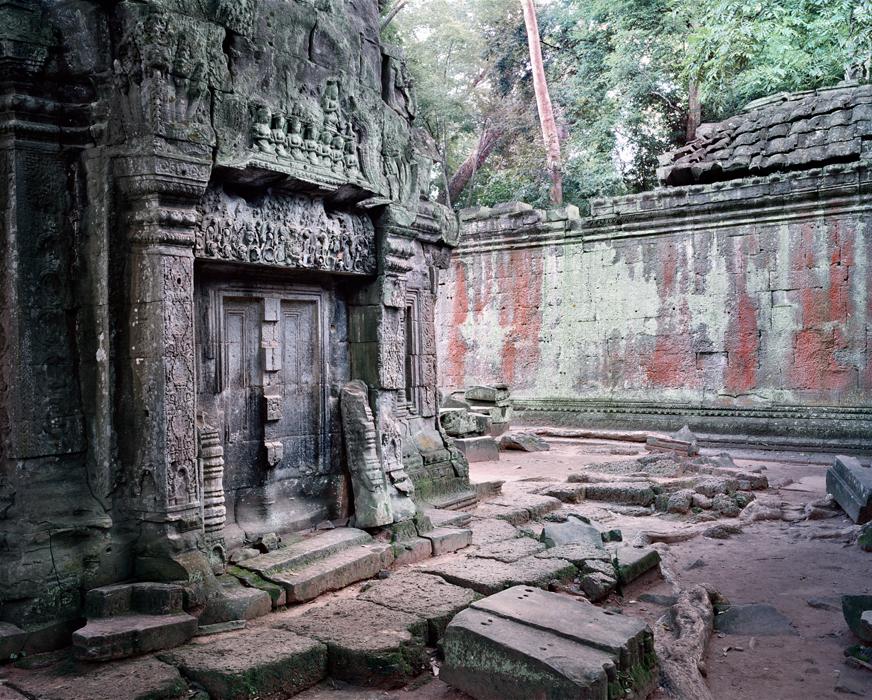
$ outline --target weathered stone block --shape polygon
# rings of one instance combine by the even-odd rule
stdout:
[[[528,452],[546,451],[550,450],[550,446],[547,441],[531,433],[517,432],[503,434],[500,438],[499,444],[501,449],[506,450],[518,450]]]
[[[420,673],[426,665],[425,642],[427,638],[427,622],[421,617],[381,606],[365,600],[352,599],[333,601],[283,622],[279,626],[323,642],[328,647],[328,673],[330,677],[358,685],[401,686]]]
[[[324,644],[283,629],[263,628],[202,643],[191,644],[160,655],[162,660],[179,668],[186,677],[202,685],[214,700],[249,700],[255,698],[284,698],[296,694],[325,678],[327,667],[327,648]]]
[[[486,461],[495,461],[499,460],[499,448],[494,438],[487,436],[479,436],[481,437],[453,438],[454,444],[458,449],[470,463]]]
[[[484,559],[470,556],[427,566],[423,570],[440,576],[450,583],[469,588],[483,595],[489,595],[519,584],[541,587],[546,587],[553,581],[567,582],[577,574],[576,568],[568,562],[560,559],[540,559],[533,557],[522,558],[510,564],[491,559]]]
[[[619,582],[624,586],[660,564],[660,556],[657,550],[648,547],[638,548],[627,546],[620,546],[614,550],[614,562]]]
[[[429,643],[436,644],[443,634],[446,626],[453,616],[473,602],[477,597],[476,593],[470,589],[448,583],[439,576],[416,572],[402,572],[391,576],[385,580],[372,583],[357,597],[361,599],[389,608],[412,614],[427,620],[429,631]]]
[[[197,628],[197,619],[184,613],[172,615],[152,615],[130,614],[92,620],[84,627],[73,633],[73,649],[77,658],[89,661],[104,661],[122,658],[175,647],[189,640],[194,634]]]
[[[540,695],[545,687],[554,698],[645,697],[655,688],[658,676],[651,632],[643,622],[628,617],[610,614],[598,608],[562,595],[518,586],[479,601],[455,617],[447,628],[444,641],[445,663],[440,676],[450,684],[478,699],[524,699]]]
[[[463,528],[439,527],[422,533],[422,537],[430,541],[432,545],[432,552],[433,556],[438,556],[442,554],[453,552],[467,547],[471,542],[472,534],[471,530]]]
[[[855,523],[862,524],[872,520],[872,468],[862,466],[855,457],[845,456],[836,456],[826,475],[826,482],[827,490]]]

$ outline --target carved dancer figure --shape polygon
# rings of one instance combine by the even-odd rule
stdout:
[[[288,156],[286,148],[287,141],[286,122],[285,116],[278,114],[274,116],[273,122],[272,137],[277,155],[282,156]]]
[[[255,147],[262,152],[273,154],[275,153],[275,148],[272,142],[273,136],[271,125],[271,113],[269,109],[265,107],[261,107],[257,109],[255,121],[252,128],[252,131]]]

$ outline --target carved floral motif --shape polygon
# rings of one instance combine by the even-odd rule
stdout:
[[[254,203],[227,194],[215,187],[207,192],[202,206],[203,218],[196,239],[196,256],[202,258],[294,268],[304,268],[344,273],[371,274],[376,270],[374,226],[367,216],[341,212],[327,212],[321,199],[301,195],[271,194]]]

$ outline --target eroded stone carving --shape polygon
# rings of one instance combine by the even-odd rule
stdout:
[[[226,519],[225,497],[223,484],[224,466],[224,452],[219,433],[216,429],[204,424],[199,431],[199,453],[202,467],[203,491],[204,527],[207,539],[211,542],[217,542],[223,540],[222,533]]]
[[[347,462],[351,473],[354,498],[355,522],[358,527],[376,527],[391,524],[394,518],[386,475],[377,451],[377,438],[372,413],[369,406],[367,386],[362,381],[354,380],[344,385],[341,392],[341,411]]]
[[[327,212],[321,199],[298,195],[272,194],[252,203],[241,197],[229,195],[219,188],[210,188],[201,207],[203,218],[196,237],[196,256],[202,258],[295,268],[304,268],[354,274],[373,274],[376,269],[374,226],[367,216],[341,212]]]

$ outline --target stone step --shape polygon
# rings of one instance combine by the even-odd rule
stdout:
[[[197,619],[185,613],[168,615],[151,615],[139,614],[119,615],[91,620],[86,626],[74,632],[72,637],[74,654],[78,659],[90,661],[107,661],[172,648],[189,640],[197,630]]]
[[[470,529],[450,527],[438,527],[426,532],[422,533],[422,537],[430,541],[432,546],[432,556],[436,556],[457,551],[466,547],[471,543],[472,533]]]
[[[465,527],[469,525],[472,519],[472,515],[465,511],[460,511],[435,508],[424,509],[424,513],[435,528],[444,527]]]
[[[358,581],[371,578],[392,564],[394,556],[390,544],[360,544],[352,548],[339,551],[319,560],[298,568],[275,571],[264,577],[284,587],[288,604],[305,602],[313,599],[325,592],[338,590]],[[248,565],[248,560],[242,565]]]
[[[147,615],[160,615],[175,614],[183,612],[184,589],[181,585],[150,582],[137,582],[110,585],[89,590],[86,594],[85,609],[87,618],[103,618],[136,613]]]
[[[373,538],[362,530],[351,528],[338,528],[321,532],[285,547],[241,562],[240,567],[257,573],[266,578],[271,578],[272,574],[289,570],[300,570],[316,562],[353,547],[371,543]]]
[[[469,490],[451,491],[446,494],[430,496],[427,500],[434,508],[449,510],[456,510],[475,506],[478,501],[478,497],[475,491]]]

